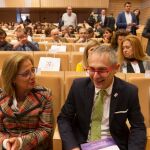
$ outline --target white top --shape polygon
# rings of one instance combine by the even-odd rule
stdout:
[[[62,21],[64,22],[64,26],[74,25],[72,26],[76,27],[77,25],[77,17],[75,13],[71,13],[70,17],[67,13],[64,13],[62,17]]]
[[[103,111],[104,109],[103,114],[101,126],[101,139],[110,138],[111,136],[109,126],[109,118],[110,108],[110,104],[112,89],[114,81],[114,78],[113,81],[111,85],[106,89],[105,89],[107,93],[107,94],[108,95],[104,96],[104,100]],[[96,96],[100,89],[95,88],[95,94],[94,101],[95,103]],[[90,130],[89,132],[89,137],[90,135]]]
[[[131,13],[129,13],[125,12],[125,16],[127,24],[128,25],[130,23],[132,23],[132,18]]]
[[[105,19],[105,15],[102,15],[101,17],[102,25],[104,25]]]
[[[132,67],[135,73],[140,73],[140,68],[138,64],[138,62],[131,62]],[[122,69],[123,74],[124,73],[127,73],[127,66],[124,66]]]

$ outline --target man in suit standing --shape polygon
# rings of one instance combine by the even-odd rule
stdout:
[[[147,22],[142,33],[142,36],[148,39],[148,41],[146,51],[149,56],[150,56],[150,17],[149,19],[148,17]]]
[[[58,125],[64,149],[67,150],[80,150],[80,144],[93,141],[91,137],[94,132],[92,133],[93,129],[92,124],[95,121],[99,123],[97,128],[97,132],[99,136],[94,141],[101,139],[111,138],[118,147],[122,150],[145,150],[146,137],[146,133],[143,116],[142,115],[140,109],[138,94],[138,90],[135,86],[120,79],[115,76],[115,72],[116,73],[119,67],[116,54],[108,45],[102,45],[94,49],[89,56],[87,61],[85,60],[86,67],[90,77],[84,78],[75,79],[73,83],[66,101],[58,117]],[[105,90],[106,93],[103,99],[103,110],[101,114],[102,116],[101,120],[97,120],[92,117],[94,112],[96,108],[97,99],[97,95],[101,90]],[[131,128],[129,129],[126,123],[128,118]],[[100,109],[100,105],[97,107]]]
[[[131,12],[131,2],[125,2],[124,7],[125,7],[125,11],[122,12],[118,15],[116,24],[117,28],[117,29],[121,29],[121,28],[125,29],[135,35],[136,35],[137,23],[136,17],[135,17],[134,13]]]
[[[103,28],[107,27],[107,21],[106,10],[104,9],[101,10],[101,15],[98,15],[97,18],[97,22],[101,22],[100,23],[102,27]]]

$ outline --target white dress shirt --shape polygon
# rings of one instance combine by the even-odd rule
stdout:
[[[110,138],[111,136],[109,126],[109,118],[110,108],[110,104],[112,89],[114,81],[114,78],[113,81],[111,85],[106,89],[105,89],[107,93],[106,97],[105,95],[104,97],[103,112],[103,114],[101,126],[101,139]],[[95,88],[95,94],[94,101],[95,103],[95,97],[96,99],[97,92],[98,92],[102,89],[99,89]],[[90,136],[90,130],[89,132],[89,138]]]

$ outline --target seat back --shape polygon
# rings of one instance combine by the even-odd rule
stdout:
[[[52,93],[53,104],[54,120],[54,124],[56,124],[58,113],[60,112],[61,106],[61,102],[64,101],[64,72],[60,72],[56,74],[50,74],[52,73],[37,75],[36,79],[37,83],[38,84],[48,88],[51,89]]]
[[[66,71],[65,74],[65,99],[66,99],[69,92],[71,86],[74,79],[83,77],[87,77],[86,72],[80,72],[70,71]],[[62,106],[64,103],[63,101]]]
[[[69,69],[70,57],[70,53],[69,52],[67,53],[68,52],[64,53],[54,53],[56,54],[52,53],[48,53],[47,51],[34,51],[34,59],[35,67],[38,67],[39,61],[41,56],[42,57],[47,57],[60,58],[60,71],[68,71]]]
[[[139,98],[141,109],[142,112],[145,120],[146,127],[150,127],[150,78],[138,77],[130,77],[132,78],[128,78],[128,82],[129,82],[137,86],[139,90],[138,92]]]
[[[70,57],[70,70],[72,71],[76,71],[76,68],[77,64],[83,60],[83,53],[81,52],[71,52]]]

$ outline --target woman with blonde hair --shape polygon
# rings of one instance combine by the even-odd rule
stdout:
[[[83,60],[77,64],[76,69],[77,72],[80,72],[85,71],[85,67],[83,66],[86,66],[87,62],[87,60],[88,56],[93,49],[98,46],[100,46],[100,43],[96,40],[91,39],[89,42],[88,41],[84,51],[83,56]]]
[[[53,122],[53,111],[52,106],[51,91],[41,86],[37,86],[35,80],[35,71],[33,59],[31,56],[24,53],[18,53],[12,55],[6,59],[3,65],[1,75],[2,79],[3,89],[0,89],[0,147],[5,149],[18,150],[47,150],[47,149],[52,150],[52,146]]]
[[[144,61],[149,60],[150,60],[150,57],[146,55],[146,53],[144,51],[140,41],[138,37],[134,35],[128,35],[122,42],[119,48],[118,55],[118,60],[121,66],[121,71],[127,73],[143,73],[145,72],[144,65]]]

